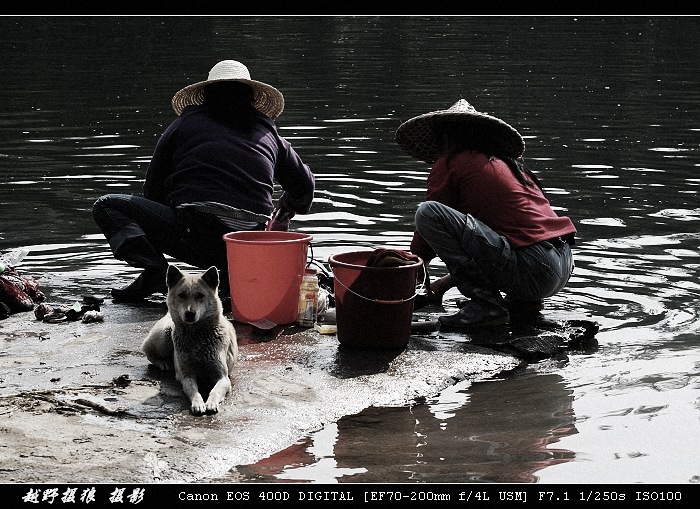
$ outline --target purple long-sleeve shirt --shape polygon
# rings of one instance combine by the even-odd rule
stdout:
[[[143,191],[145,198],[174,207],[185,203],[212,201],[260,214],[270,215],[273,210],[273,187],[276,180],[285,192],[285,203],[297,213],[307,213],[312,205],[316,178],[287,140],[279,136],[273,120],[261,114],[249,136],[217,122],[209,116],[203,106],[189,106],[164,132],[158,142],[147,171]]]

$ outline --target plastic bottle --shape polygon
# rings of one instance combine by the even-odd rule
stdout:
[[[18,248],[11,251],[0,256],[0,274],[4,272],[6,268],[10,267],[10,268],[14,267],[20,263],[24,259],[28,253],[28,251],[22,248]]]
[[[300,287],[297,325],[305,327],[313,327],[316,321],[318,306],[318,300],[319,284],[317,275],[315,269],[306,269]]]

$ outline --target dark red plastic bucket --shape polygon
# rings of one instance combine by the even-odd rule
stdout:
[[[243,231],[229,233],[223,236],[226,243],[233,317],[237,322],[254,323],[261,320],[267,320],[277,324],[289,324],[296,321],[298,314],[299,289],[306,265],[308,249],[312,236],[303,233],[279,231]]]
[[[422,260],[411,264],[395,267],[368,267],[366,264],[373,251],[356,251],[329,256],[329,263],[333,271],[337,326],[337,338],[342,345],[362,349],[385,350],[405,348],[410,337],[417,278],[423,264]]]

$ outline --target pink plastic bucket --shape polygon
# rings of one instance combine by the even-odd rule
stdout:
[[[329,262],[334,274],[334,287],[337,323],[337,338],[342,345],[369,350],[386,350],[405,348],[410,338],[417,277],[423,264],[422,260],[412,264],[396,267],[368,267],[366,264],[373,251],[356,251],[329,256]]]
[[[254,323],[261,320],[268,320],[277,324],[290,324],[297,320],[299,291],[306,264],[309,244],[312,238],[309,234],[281,231],[247,231],[229,233],[223,236],[226,243],[233,319],[245,323]]]

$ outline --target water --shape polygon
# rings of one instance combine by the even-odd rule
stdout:
[[[21,247],[31,251],[21,266],[38,275],[53,299],[75,295],[88,285],[101,293],[133,276],[134,270],[113,259],[89,212],[95,198],[107,192],[139,193],[156,138],[174,117],[169,101],[178,88],[203,79],[216,61],[232,57],[248,64],[253,78],[273,84],[285,94],[286,108],[277,125],[316,173],[318,193],[311,215],[295,217],[294,228],[314,235],[314,256],[321,261],[338,252],[382,245],[406,248],[410,242],[414,209],[423,197],[429,167],[406,156],[392,140],[400,122],[423,112],[446,108],[461,97],[514,125],[526,139],[526,160],[541,177],[557,211],[573,218],[578,228],[575,274],[565,291],[547,301],[547,312],[557,316],[589,315],[601,324],[597,347],[572,353],[567,360],[538,363],[486,382],[459,384],[420,405],[368,410],[330,425],[258,464],[239,467],[237,479],[272,482],[395,482],[700,483],[699,417],[700,327],[699,135],[700,127],[700,66],[695,54],[700,40],[700,19],[680,17],[377,17],[5,17],[0,20],[0,52],[6,69],[0,76],[4,99],[0,106],[0,251]],[[450,311],[457,295],[449,293],[445,305]],[[445,268],[438,262],[431,267],[436,275]]]

